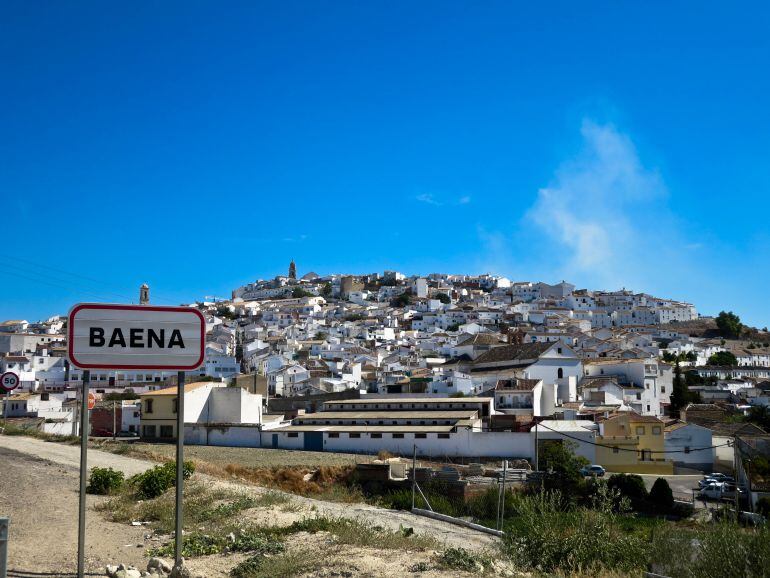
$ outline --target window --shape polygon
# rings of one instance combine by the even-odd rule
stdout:
[[[557,378],[562,379],[564,375],[563,368],[559,367],[557,371]]]
[[[149,399],[145,401],[145,413],[149,414],[153,413],[153,399]]]
[[[415,433],[414,438],[417,439],[424,439],[428,436],[424,433]]]
[[[613,449],[613,453],[617,454],[618,452],[619,454],[619,448],[616,446],[615,446],[611,449]]]
[[[348,437],[351,438],[360,438],[361,436],[361,434],[359,433],[350,433]]]
[[[645,435],[645,430],[644,426],[637,426],[636,429],[636,435]]]
[[[560,347],[558,348],[557,349],[558,354],[562,354],[562,348]]]
[[[178,398],[174,398],[172,404],[172,413],[177,413],[178,411]]]
[[[377,439],[382,438],[382,434],[380,433],[372,433],[370,437],[374,439]]]
[[[685,450],[684,448],[685,454],[689,454],[690,452],[690,446],[685,446]]]
[[[143,428],[143,437],[148,438],[155,438],[156,436],[156,426],[154,425],[144,425]]]
[[[661,393],[666,393],[666,389],[665,386],[661,386]]]
[[[296,432],[290,432],[286,435],[290,438],[296,438],[298,437],[298,433]]]
[[[661,435],[661,427],[659,426],[653,426],[652,430],[652,434],[655,435]]]
[[[404,438],[404,434],[402,433],[393,433],[392,435],[393,439],[402,439]]]
[[[332,432],[328,434],[329,439],[330,438],[339,438],[339,433],[333,432]]]
[[[440,433],[436,436],[440,439],[448,439],[450,438],[450,434],[446,433]]]
[[[650,412],[650,406],[648,403],[646,407],[647,408],[647,412]]]
[[[172,438],[173,436],[173,426],[169,425],[161,425],[160,428],[160,437],[163,438]]]

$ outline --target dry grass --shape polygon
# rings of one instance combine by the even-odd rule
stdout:
[[[185,458],[222,467],[232,464],[237,464],[249,468],[302,467],[311,469],[321,466],[335,466],[352,465],[363,462],[370,462],[374,456],[325,452],[314,452],[298,450],[285,450],[265,448],[222,447],[214,446],[189,446],[185,447]],[[141,442],[123,443],[114,443],[110,440],[93,441],[93,446],[106,451],[118,452],[128,455],[160,462],[175,460],[175,444],[150,444]],[[121,447],[127,445],[131,448]]]

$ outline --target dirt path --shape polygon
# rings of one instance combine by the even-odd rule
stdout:
[[[353,504],[329,502],[294,496],[294,500],[309,507],[313,504],[318,512],[330,515],[365,519],[382,526],[396,530],[402,525],[414,528],[415,532],[433,535],[448,545],[476,549],[486,549],[496,543],[497,539],[489,535],[462,527],[414,515],[408,512],[383,509],[365,504]],[[79,466],[79,447],[42,441],[37,439],[20,436],[0,436],[0,449],[5,448],[65,466],[67,477],[67,486],[49,493],[50,502],[56,504],[56,494],[68,495],[74,491],[74,509],[70,509],[75,537],[77,526],[77,470]],[[144,460],[114,454],[89,448],[88,457],[88,467],[112,467],[132,476],[156,464]],[[255,486],[233,483],[211,478],[215,482],[258,494],[266,490]],[[12,459],[8,451],[0,454],[0,471],[4,470],[7,463]],[[24,490],[23,494],[29,498],[26,510],[37,510],[28,506],[42,502]],[[89,524],[99,517],[90,512]],[[40,483],[44,490],[49,485],[44,478]],[[75,483],[67,494],[71,478]],[[5,510],[5,502],[0,500],[1,510]],[[4,482],[0,490],[8,487]],[[9,495],[3,489],[2,496]],[[56,505],[58,511],[64,506]],[[141,530],[137,535],[142,536]]]
[[[0,437],[0,515],[10,517],[8,569],[14,571],[14,576],[31,576],[33,572],[46,572],[51,576],[74,576],[76,570],[78,494],[78,471],[68,465],[9,449],[9,445],[17,445],[29,450],[26,444],[4,443],[11,438]],[[105,521],[101,515],[91,511],[87,518],[86,549],[86,568],[94,573],[116,560],[143,567],[146,563],[145,549],[149,543],[144,540],[147,529]],[[104,498],[89,495],[87,502],[89,509]],[[54,455],[59,455],[61,447],[57,444],[48,443],[46,449],[51,449]]]

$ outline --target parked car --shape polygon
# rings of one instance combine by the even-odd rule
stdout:
[[[735,499],[737,491],[739,495],[744,493],[744,491],[734,485],[723,482],[712,482],[704,487],[699,491],[698,496],[703,499],[712,499],[716,500],[727,499]]]
[[[707,474],[703,479],[698,482],[699,488],[703,488],[708,485],[712,483],[726,483],[735,484],[734,477],[723,474]]]
[[[137,439],[140,437],[138,432],[130,431],[124,431],[126,430],[119,432],[116,437],[120,438],[124,438]]]
[[[585,466],[581,468],[580,473],[585,477],[603,477],[605,474],[605,469],[601,465],[597,465],[593,465]]]

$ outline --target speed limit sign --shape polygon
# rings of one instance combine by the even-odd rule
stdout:
[[[18,375],[12,372],[7,372],[0,375],[0,389],[1,389],[8,393],[15,389],[19,386],[20,382]]]

